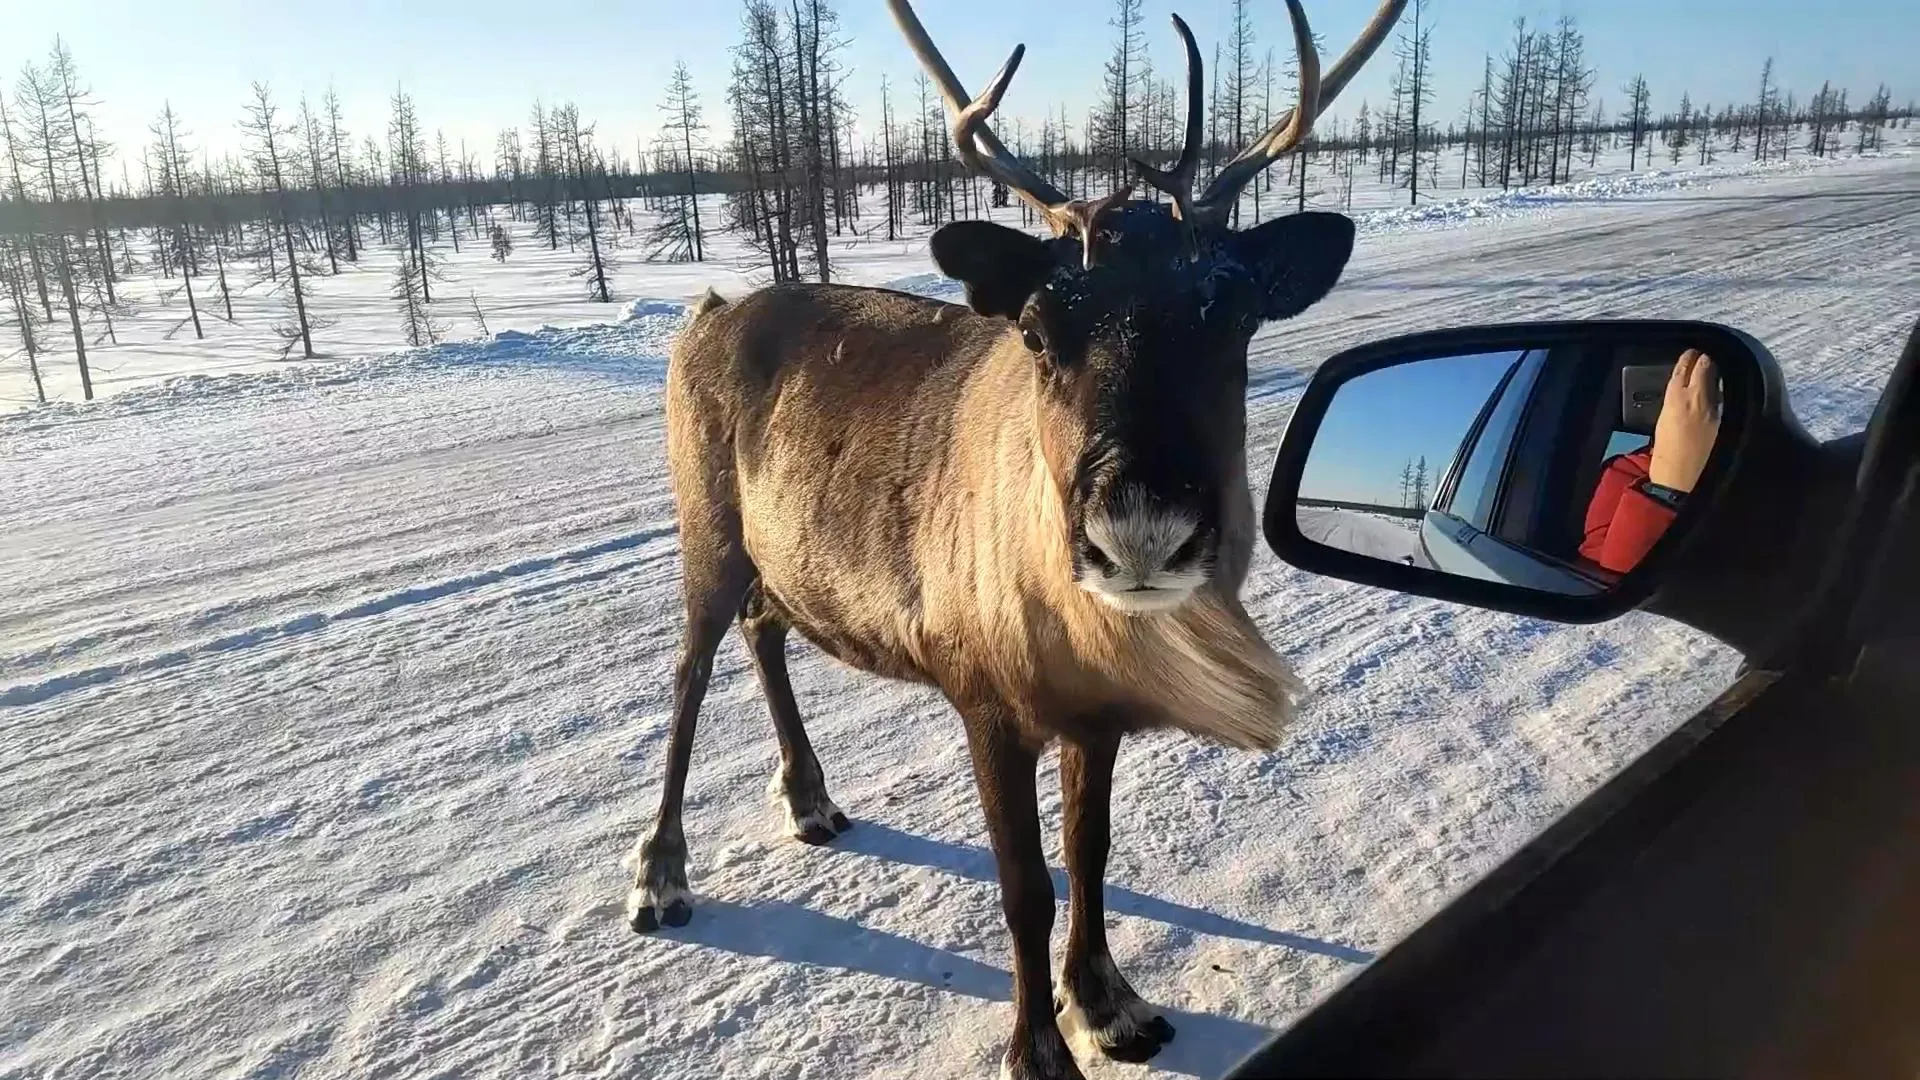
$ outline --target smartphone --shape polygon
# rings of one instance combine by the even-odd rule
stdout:
[[[1621,369],[1621,403],[1618,430],[1649,436],[1654,434],[1674,365],[1667,364],[1627,365]]]

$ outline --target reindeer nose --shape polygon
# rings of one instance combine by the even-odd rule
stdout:
[[[1088,518],[1085,531],[1084,557],[1089,566],[1107,578],[1120,578],[1143,588],[1155,574],[1189,564],[1199,552],[1198,522],[1193,515],[1130,489]]]

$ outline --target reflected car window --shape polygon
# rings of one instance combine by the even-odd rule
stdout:
[[[1547,354],[1544,350],[1532,350],[1522,360],[1513,378],[1507,384],[1468,456],[1450,506],[1450,512],[1485,531],[1496,503],[1504,465],[1517,430],[1519,418]]]

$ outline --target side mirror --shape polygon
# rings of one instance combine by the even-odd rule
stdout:
[[[1397,338],[1352,349],[1322,364],[1303,394],[1278,451],[1263,514],[1264,535],[1277,556],[1302,569],[1395,590],[1567,622],[1610,619],[1645,602],[1722,498],[1777,371],[1758,343],[1726,326],[1685,321],[1575,321],[1469,327]]]

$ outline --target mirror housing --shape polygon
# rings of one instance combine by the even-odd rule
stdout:
[[[1574,320],[1473,326],[1404,336],[1359,346],[1335,356],[1317,370],[1296,407],[1276,456],[1262,516],[1264,536],[1278,557],[1304,570],[1418,595],[1561,622],[1598,623],[1643,606],[1696,626],[1750,652],[1762,636],[1750,597],[1762,583],[1725,581],[1713,571],[1714,551],[1737,548],[1744,557],[1731,562],[1750,566],[1757,539],[1724,526],[1753,520],[1756,499],[1766,495],[1777,520],[1782,498],[1791,500],[1795,480],[1824,474],[1812,465],[1820,449],[1784,411],[1784,390],[1778,366],[1760,343],[1738,330],[1712,323],[1678,320]],[[1682,343],[1711,355],[1720,390],[1718,435],[1697,481],[1657,541],[1625,572],[1605,575],[1592,590],[1545,588],[1514,583],[1513,575],[1440,571],[1445,558],[1414,565],[1335,546],[1309,537],[1301,528],[1301,492],[1313,451],[1340,393],[1365,376],[1425,362],[1431,366],[1462,358],[1545,353],[1545,361],[1533,363],[1534,377],[1562,385],[1562,401],[1600,411],[1609,387],[1619,399],[1621,432],[1636,431],[1652,422],[1644,412],[1647,372],[1629,376],[1622,391],[1618,358],[1644,352],[1654,344]],[[1752,464],[1763,458],[1785,489],[1762,492],[1754,480]],[[1397,431],[1392,416],[1376,417],[1384,438]],[[1308,497],[1318,507],[1349,508],[1343,501]],[[1591,432],[1565,432],[1567,439],[1590,439]],[[1459,469],[1441,462],[1449,483]]]

